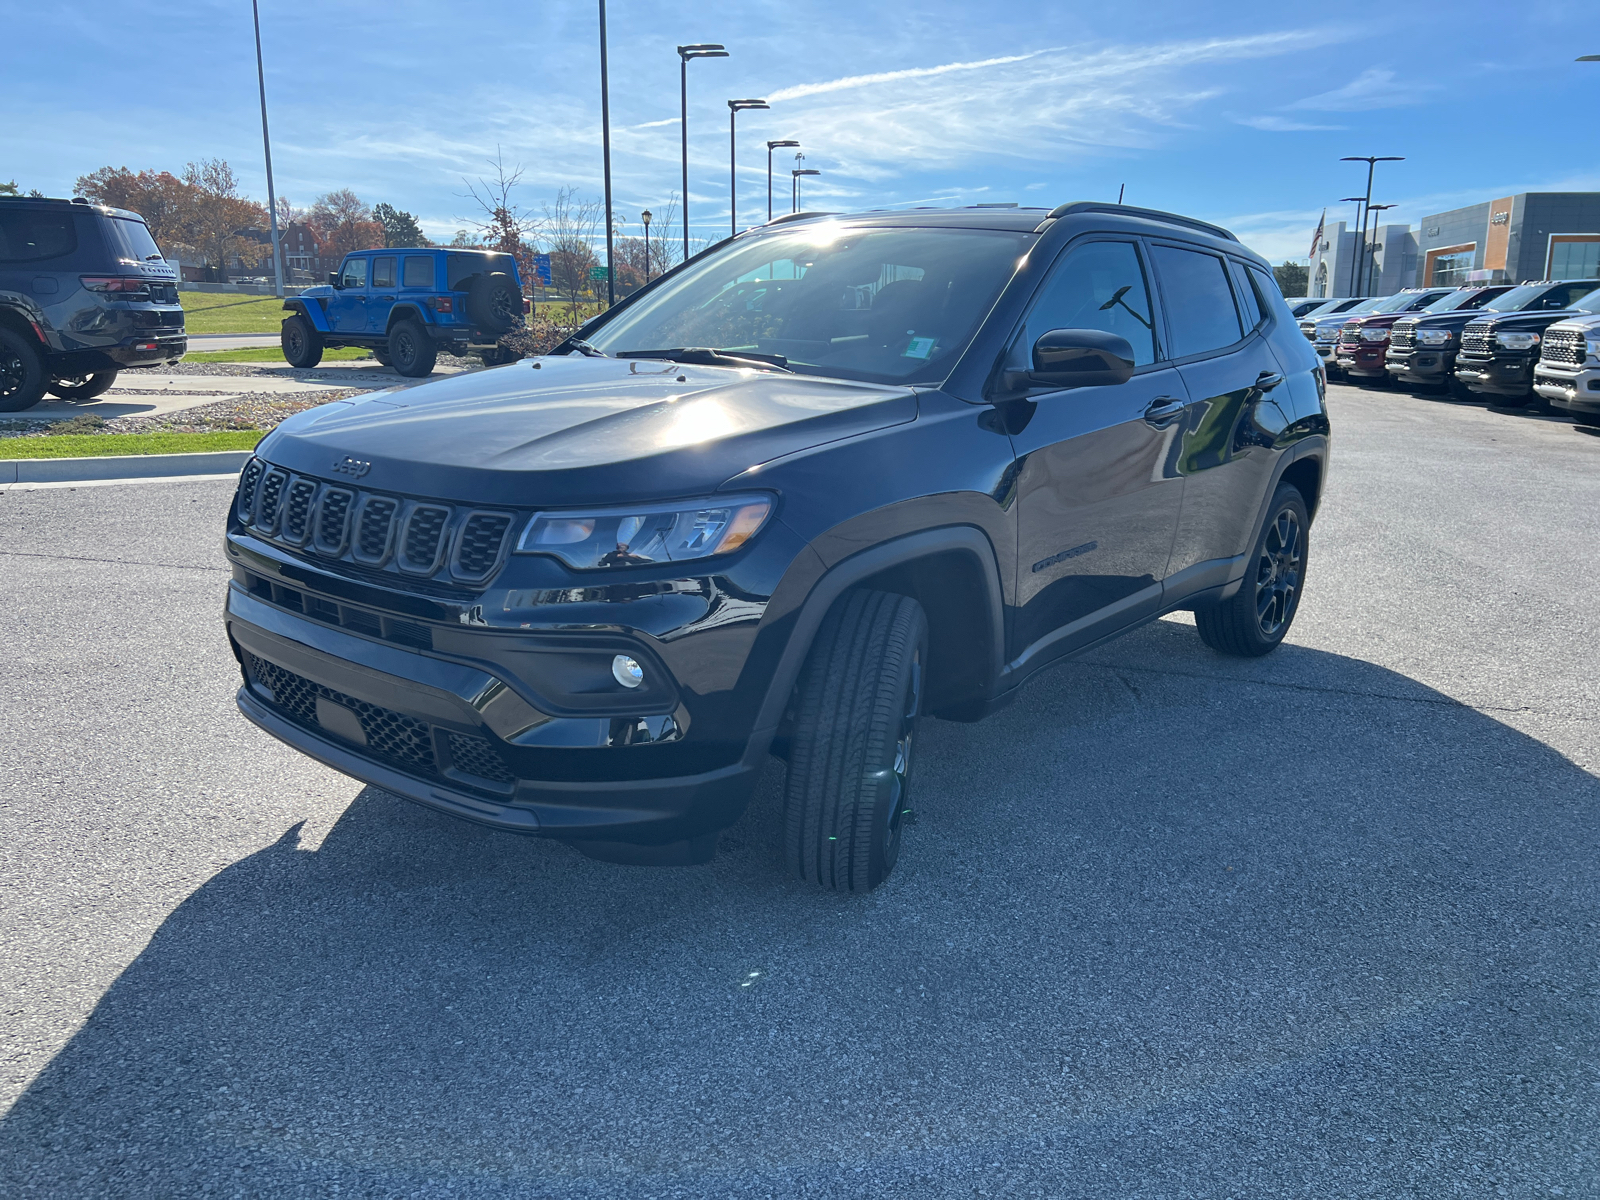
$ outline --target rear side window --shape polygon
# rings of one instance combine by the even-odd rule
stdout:
[[[372,277],[372,286],[379,288],[395,286],[396,258],[389,256],[375,258],[373,262]]]
[[[408,256],[403,261],[403,286],[410,288],[432,288],[434,284],[434,259],[429,256]]]
[[[460,290],[462,281],[473,275],[483,273],[502,273],[513,275],[515,268],[514,260],[507,254],[471,253],[456,252],[447,256],[449,290]]]
[[[1153,250],[1170,329],[1172,358],[1181,358],[1215,351],[1240,340],[1243,332],[1222,258],[1211,254],[1157,244]]]
[[[343,267],[341,281],[341,288],[362,288],[366,286],[368,260],[363,258],[355,258],[347,261]]]
[[[1530,307],[1536,310],[1558,310],[1570,307],[1577,301],[1594,290],[1594,281],[1562,285],[1553,288]]]
[[[113,252],[120,260],[128,262],[145,262],[160,261],[163,257],[148,228],[142,221],[116,217],[103,219],[102,227],[105,231]]]
[[[1091,242],[1069,249],[1055,266],[1030,309],[1019,344],[1014,352],[1019,362],[1031,360],[1032,347],[1041,335],[1055,329],[1094,329],[1124,337],[1134,349],[1136,367],[1155,362],[1155,343],[1150,295],[1138,250],[1131,242]]]
[[[18,263],[37,262],[69,255],[77,249],[77,237],[71,212],[20,209],[12,210],[0,206],[0,262]]]
[[[1264,316],[1264,307],[1255,287],[1251,283],[1248,269],[1238,262],[1230,260],[1234,288],[1244,325],[1247,331],[1253,330],[1261,324]]]

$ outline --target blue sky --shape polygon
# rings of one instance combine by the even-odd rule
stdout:
[[[1524,190],[1600,190],[1600,64],[1573,64],[1577,53],[1600,53],[1600,4],[1593,0],[1407,2],[1354,7],[1271,3],[923,3],[912,7],[806,0],[664,5],[610,0],[614,189],[625,221],[679,190],[677,43],[721,41],[732,57],[690,65],[691,215],[697,236],[728,229],[727,98],[770,97],[773,110],[740,118],[740,225],[765,218],[765,138],[798,138],[819,178],[808,181],[806,208],[841,209],[1013,201],[1033,205],[1117,197],[1222,222],[1275,261],[1305,255],[1320,210],[1349,215],[1339,199],[1363,190],[1364,168],[1337,161],[1344,154],[1400,154],[1407,162],[1381,165],[1375,197],[1397,221]],[[601,182],[596,4],[526,0],[337,0],[319,5],[261,0],[277,190],[299,204],[341,185],[416,213],[432,235],[449,235],[471,210],[463,178],[480,176],[497,150],[526,169],[520,199],[534,211],[563,184],[597,196]],[[78,175],[106,165],[179,170],[188,159],[227,157],[254,196],[265,199],[249,0],[139,0],[61,6],[0,0],[10,50],[0,102],[0,177],[64,196]]]

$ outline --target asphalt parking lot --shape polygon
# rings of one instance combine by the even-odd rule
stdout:
[[[1022,702],[981,725],[928,725],[913,828],[896,876],[871,896],[827,895],[781,877],[774,832],[779,765],[709,867],[616,867],[435,815],[324,769],[270,740],[233,711],[237,673],[220,631],[222,482],[11,491],[0,502],[0,1137],[0,1195],[541,1196],[1543,1197],[1600,1195],[1600,604],[1600,439],[1554,419],[1335,386],[1334,473],[1312,540],[1307,597],[1288,645],[1259,662],[1215,656],[1179,617],[1160,621],[1033,684]]]

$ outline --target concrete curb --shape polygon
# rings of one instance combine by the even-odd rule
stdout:
[[[253,454],[250,449],[218,452],[33,459],[0,459],[0,485],[11,483],[99,481],[104,480],[158,478],[235,473],[240,470]]]

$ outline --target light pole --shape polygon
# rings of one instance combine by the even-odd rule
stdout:
[[[775,148],[788,147],[797,147],[801,144],[795,140],[771,140],[766,143],[768,155],[767,172],[768,212],[768,223],[773,219],[772,208],[772,153]]]
[[[604,193],[606,228],[606,255],[607,307],[614,305],[613,208],[610,153],[607,52],[606,15],[606,0],[598,0],[599,24]]]
[[[267,184],[269,196],[269,214],[276,297],[284,297],[283,269],[270,149],[264,82],[264,73],[259,23],[259,13],[257,0],[252,0],[252,8],[258,64],[258,74]]]
[[[1357,196],[1342,198],[1341,202],[1352,202],[1356,204],[1356,219],[1352,227],[1351,263],[1349,277],[1350,283],[1348,295],[1353,297],[1356,293],[1355,258],[1356,239],[1359,235],[1356,231],[1362,223],[1364,197]]]
[[[1340,161],[1364,161],[1368,163],[1369,169],[1366,192],[1364,199],[1365,208],[1362,219],[1361,240],[1358,247],[1357,258],[1358,266],[1365,263],[1366,221],[1370,206],[1374,170],[1376,161],[1404,161],[1403,156],[1344,156]],[[1364,273],[1362,278],[1365,283]]]
[[[687,100],[687,64],[690,59],[727,57],[728,53],[722,44],[690,44],[676,47],[680,60],[680,125],[682,149],[683,256],[683,262],[689,259],[688,171]]]
[[[1372,266],[1376,266],[1376,252],[1378,247],[1376,242],[1377,218],[1373,218],[1372,225],[1372,235],[1373,239],[1367,272],[1370,277]],[[1398,206],[1393,204],[1386,204],[1382,205],[1369,205],[1369,214],[1380,213]],[[1364,278],[1364,284],[1370,284],[1374,281]],[[1381,268],[1378,275],[1378,281],[1381,281]]]
[[[737,235],[736,192],[736,148],[735,119],[738,111],[770,109],[766,101],[757,99],[727,100],[730,113],[730,217],[731,235]]]
[[[646,209],[641,214],[644,231],[645,282],[647,285],[650,280],[649,228],[652,218],[651,210]]]
[[[821,174],[820,170],[814,169],[796,169],[791,172],[793,177],[793,212],[799,213],[800,187],[800,176],[817,176]]]

